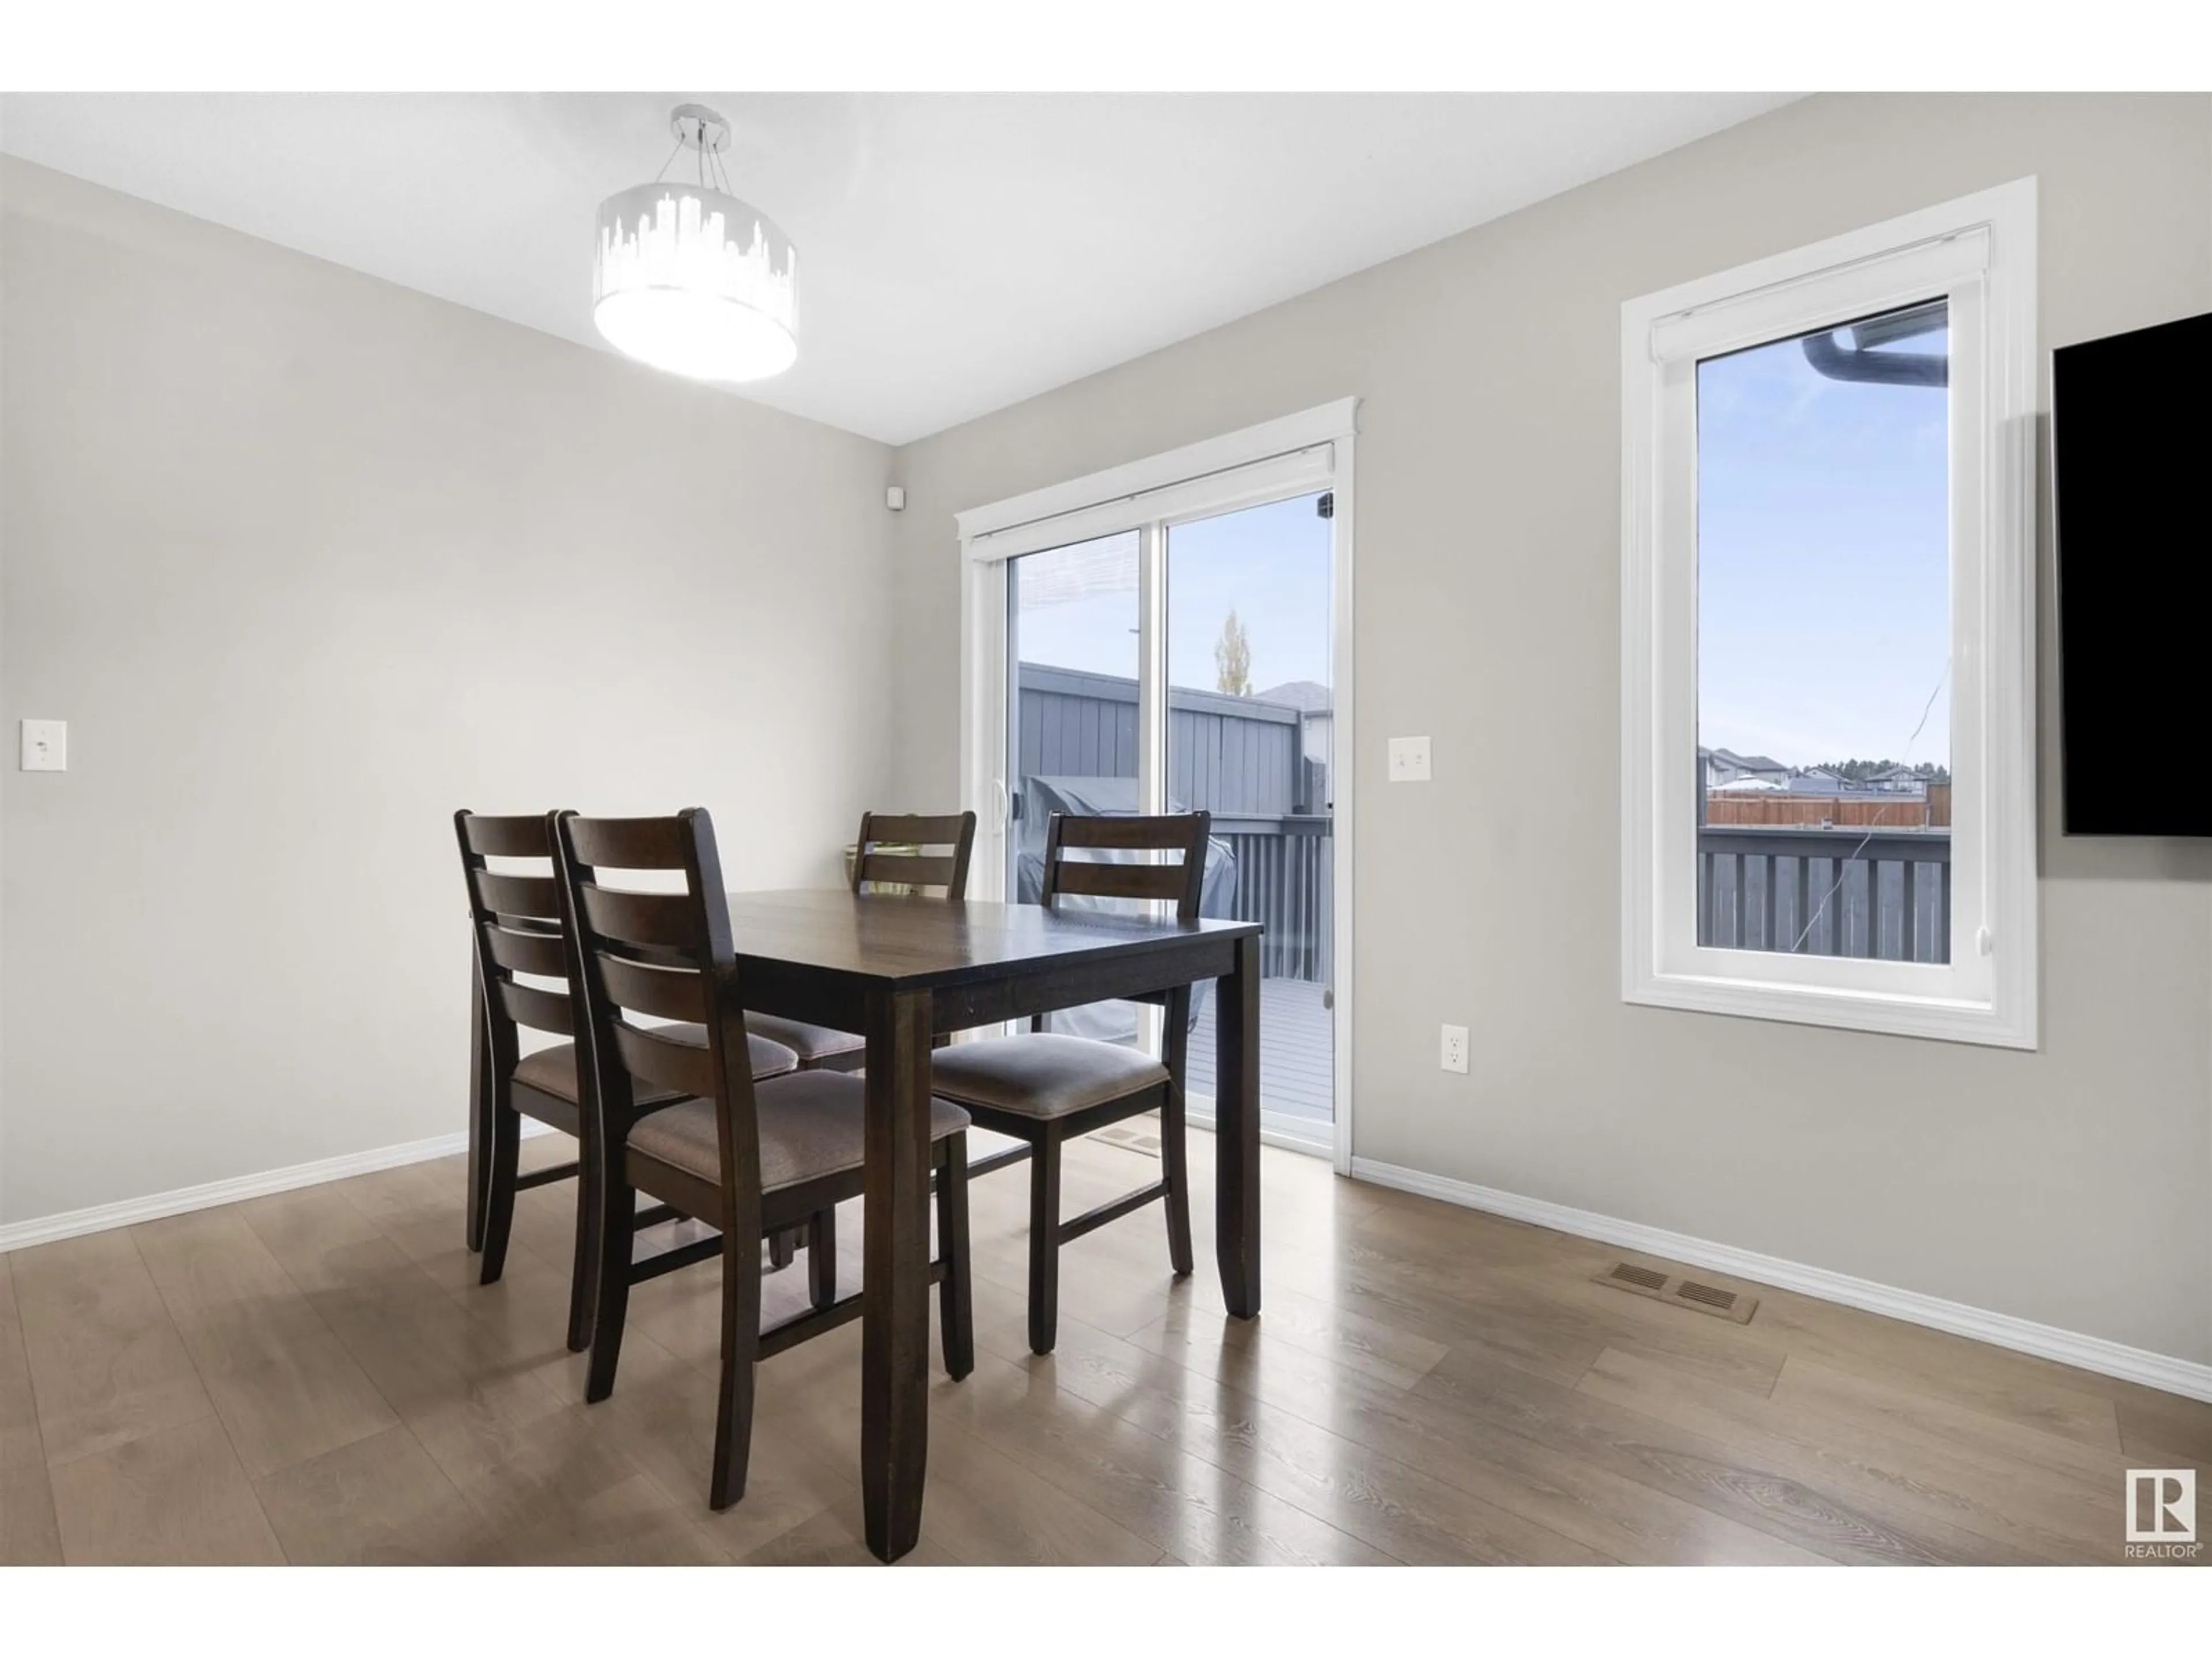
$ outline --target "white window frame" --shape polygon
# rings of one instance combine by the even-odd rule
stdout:
[[[1633,1003],[2021,1048],[2037,1046],[2034,544],[2036,181],[2028,178],[1625,304],[1622,309],[1623,461],[1622,598],[1623,999]],[[1952,933],[1949,963],[1911,963],[1698,946],[1696,928],[1697,720],[1696,374],[1698,361],[1940,295],[1950,306]]]
[[[1161,532],[1176,524],[1325,489],[1334,493],[1331,778],[1334,821],[1334,1123],[1327,1141],[1311,1138],[1312,1126],[1263,1117],[1262,1139],[1271,1144],[1331,1156],[1338,1172],[1349,1174],[1352,1152],[1352,912],[1356,755],[1353,663],[1354,439],[1358,399],[1349,398],[955,515],[963,556],[961,767],[963,802],[979,816],[974,868],[1003,872],[1010,804],[1006,784],[1008,571],[1013,557],[1132,530],[1140,538],[1139,657],[1150,670],[1140,719],[1164,733],[1165,715],[1153,689],[1164,687],[1165,594],[1153,577]],[[1162,757],[1156,742],[1139,788],[1148,800],[1163,787],[1154,772]],[[1211,1101],[1193,1096],[1188,1114],[1194,1125],[1211,1126]]]

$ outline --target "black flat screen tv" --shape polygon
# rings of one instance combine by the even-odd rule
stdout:
[[[2056,350],[2052,388],[2063,825],[2068,835],[2212,836],[2212,313]]]

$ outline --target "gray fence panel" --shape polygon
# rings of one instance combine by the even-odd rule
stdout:
[[[1942,963],[1949,957],[1950,837],[1948,830],[1770,828],[1705,825],[1698,831],[1698,940],[1702,945],[1792,951],[1811,954]]]

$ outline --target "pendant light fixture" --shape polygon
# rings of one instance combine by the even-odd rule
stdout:
[[[592,319],[601,335],[621,353],[668,372],[708,381],[742,382],[769,377],[787,369],[798,356],[796,254],[792,240],[773,221],[730,192],[720,155],[730,143],[730,125],[716,111],[685,103],[671,114],[677,144],[661,170],[663,177],[684,148],[696,152],[695,183],[653,181],[608,198],[599,208]]]

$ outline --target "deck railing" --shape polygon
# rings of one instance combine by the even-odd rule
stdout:
[[[1949,828],[1778,828],[1707,824],[1698,831],[1698,938],[1701,945],[1941,963],[1950,959],[1951,837]]]
[[[1281,815],[1269,817],[1216,816],[1212,827],[1214,837],[1226,843],[1237,862],[1231,919],[1262,922],[1261,975],[1329,983],[1333,971],[1333,823],[1328,816]]]

